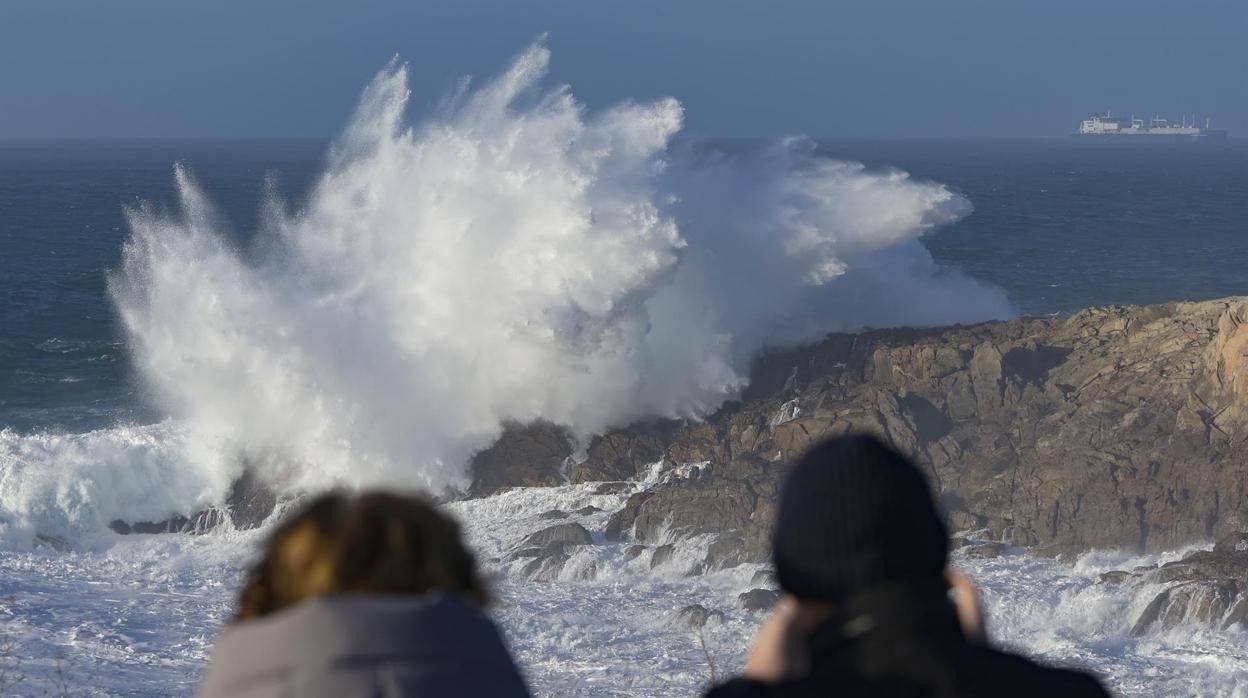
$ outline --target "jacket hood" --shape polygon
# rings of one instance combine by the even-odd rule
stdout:
[[[308,601],[271,616],[229,626],[218,639],[198,694],[204,698],[281,696],[517,696],[529,694],[496,626],[482,611],[452,596],[375,597],[331,597]]]

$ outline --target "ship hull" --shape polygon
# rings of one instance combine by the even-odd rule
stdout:
[[[1109,134],[1072,134],[1072,138],[1078,141],[1104,143],[1189,143],[1218,142],[1223,141],[1227,138],[1228,132],[1224,130],[1210,130],[1197,134],[1129,134],[1125,133]]]

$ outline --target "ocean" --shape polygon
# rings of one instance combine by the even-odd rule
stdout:
[[[237,471],[230,454],[283,460],[292,490],[334,484],[408,484],[436,489],[462,482],[462,457],[487,444],[502,419],[549,417],[584,435],[647,414],[703,415],[740,387],[750,356],[766,346],[807,341],[833,329],[1070,313],[1088,305],[1153,303],[1248,293],[1248,143],[1122,147],[1060,140],[954,141],[680,142],[668,107],[629,107],[597,121],[540,112],[494,114],[484,98],[424,129],[349,133],[341,141],[220,141],[0,142],[0,694],[170,695],[191,693],[261,532],[219,530],[204,536],[117,536],[101,525],[114,516],[153,517],[214,501]],[[687,578],[678,563],[706,542],[683,540],[675,562],[654,569],[624,556],[622,542],[594,546],[595,580],[526,581],[493,564],[503,602],[498,617],[539,695],[686,695],[740,665],[757,618],[733,606],[756,567]],[[992,560],[958,559],[985,587],[994,636],[1011,646],[1101,672],[1124,695],[1248,694],[1248,643],[1238,634],[1186,628],[1150,638],[1129,638],[1129,622],[1149,600],[1095,583],[1100,571],[1156,560],[1102,550],[1069,565],[1016,553]],[[554,508],[599,507],[581,521],[598,532],[626,497],[570,486],[527,489],[452,503],[482,555],[498,558]],[[670,622],[677,608],[696,602],[726,610],[725,620],[695,634]],[[343,428],[305,405],[324,400],[346,419]],[[381,74],[379,105],[402,76]],[[437,404],[426,412],[409,405],[414,394]],[[555,158],[542,149],[570,142],[571,150]],[[632,350],[606,352],[604,336]]]
[[[1092,305],[1143,304],[1222,297],[1248,293],[1248,275],[1241,264],[1248,251],[1248,142],[1123,147],[1057,139],[1004,141],[820,141],[819,150],[831,157],[858,161],[875,168],[895,168],[951,186],[971,200],[975,213],[925,236],[923,242],[939,264],[1001,287],[1023,315],[1067,313]],[[232,226],[237,242],[245,244],[258,223],[266,177],[272,175],[295,200],[305,195],[325,163],[326,141],[186,141],[46,142],[0,142],[0,328],[0,425],[20,431],[43,429],[89,430],[123,421],[148,421],[159,416],[145,405],[126,359],[123,337],[105,289],[107,273],[119,267],[122,245],[129,231],[122,209],[146,201],[172,208],[176,202],[173,163],[186,163]],[[723,143],[725,149],[749,147],[738,143]]]

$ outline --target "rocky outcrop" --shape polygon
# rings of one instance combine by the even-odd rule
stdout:
[[[562,484],[566,481],[564,470],[573,452],[572,444],[564,430],[548,423],[538,423],[526,427],[511,425],[506,427],[502,436],[489,448],[477,454],[469,465],[473,478],[469,492],[474,496],[486,496],[511,487],[520,486],[550,486]]]
[[[523,548],[534,547],[542,547],[553,543],[573,545],[583,545],[592,543],[592,535],[585,527],[578,523],[572,522],[551,526],[526,536],[517,547]]]
[[[1225,629],[1235,626],[1248,627],[1248,533],[1234,533],[1220,540],[1211,550],[1194,552],[1179,560],[1150,569],[1105,573],[1120,582],[1126,579],[1136,584],[1165,584],[1134,623],[1132,634],[1140,635],[1157,630],[1167,630],[1182,623],[1195,622]]]
[[[154,522],[149,521],[129,522],[119,519],[110,522],[109,527],[115,532],[121,534],[185,533],[202,534],[223,524],[228,520],[238,530],[258,528],[275,510],[278,502],[278,496],[272,488],[248,468],[232,486],[224,506],[205,509],[188,516],[176,515],[162,521]]]
[[[1104,546],[1158,552],[1248,528],[1248,398],[1248,298],[1204,302],[1088,309],[1068,318],[1029,318],[965,327],[887,330],[831,336],[813,347],[768,353],[757,361],[746,393],[701,423],[661,422],[624,429],[596,438],[568,474],[571,481],[637,479],[653,462],[706,464],[694,476],[669,480],[635,495],[611,520],[607,533],[655,544],[680,536],[714,533],[724,541],[708,553],[707,569],[766,560],[768,529],[785,463],[819,438],[856,431],[877,433],[923,465],[939,493],[954,530],[974,530],[980,538],[1054,555]]]
[[[769,611],[776,606],[780,598],[780,592],[768,589],[755,589],[742,593],[738,597],[738,603],[744,611],[759,612]]]

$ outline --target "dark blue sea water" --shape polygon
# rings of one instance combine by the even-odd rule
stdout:
[[[925,242],[939,262],[1006,289],[1018,309],[1029,314],[1070,312],[1086,305],[1153,302],[1248,294],[1248,143],[1197,146],[1099,146],[1058,140],[989,142],[823,142],[820,147],[828,155],[861,161],[873,167],[893,167],[948,184],[966,195],[976,206],[973,216],[929,236]],[[325,143],[302,141],[182,141],[176,142],[0,143],[0,428],[86,430],[125,420],[146,421],[154,417],[143,406],[106,293],[106,273],[117,266],[127,229],[123,208],[145,200],[168,206],[174,201],[173,162],[184,161],[244,241],[256,223],[266,174],[275,173],[283,191],[298,200],[317,174],[324,157]]]

